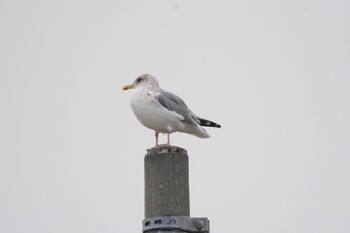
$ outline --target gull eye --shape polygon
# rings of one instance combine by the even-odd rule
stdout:
[[[139,77],[134,81],[137,83],[139,83],[145,79],[143,77]]]

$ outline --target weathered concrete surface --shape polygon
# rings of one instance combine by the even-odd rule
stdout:
[[[186,150],[175,146],[161,146],[159,147],[154,147],[148,150],[144,160],[145,178],[145,218],[157,217],[166,215],[181,216],[190,216],[189,182],[189,173],[188,156]]]

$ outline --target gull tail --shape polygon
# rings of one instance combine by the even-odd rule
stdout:
[[[198,122],[201,126],[208,127],[215,127],[220,128],[222,127],[218,124],[214,122],[201,118],[197,117]]]

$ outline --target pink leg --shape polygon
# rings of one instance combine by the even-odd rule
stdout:
[[[163,146],[161,145],[165,146],[169,146],[170,144],[170,133],[167,133],[167,143],[165,144],[159,144],[158,141],[159,132],[155,131],[156,145],[157,146]]]
[[[170,145],[170,133],[167,133],[167,144],[165,145]]]
[[[156,145],[157,147],[158,145],[158,140],[159,132],[155,131]]]

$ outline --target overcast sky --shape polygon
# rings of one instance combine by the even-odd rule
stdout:
[[[142,126],[135,117],[129,104],[133,91],[121,91],[122,86],[129,84],[140,74],[150,73],[158,78],[161,87],[179,95],[196,114],[221,124],[222,129],[208,129],[211,139],[200,139],[190,135],[176,133],[171,136],[172,144],[187,149],[190,159],[191,216],[196,217],[208,217],[211,222],[211,232],[254,233],[350,233],[350,2],[345,0],[243,1],[164,0],[154,1],[82,1],[38,1],[1,0],[0,5],[0,233],[90,233],[141,232],[141,222],[144,217],[143,159],[147,149],[155,145],[154,132]],[[166,136],[161,136],[160,140],[165,142]]]

